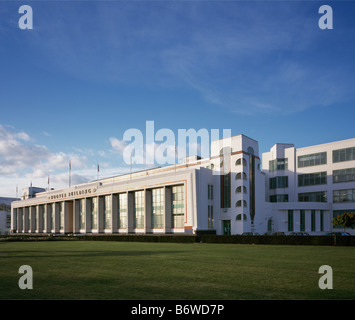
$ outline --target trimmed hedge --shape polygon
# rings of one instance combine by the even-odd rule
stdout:
[[[115,241],[138,242],[159,242],[182,243],[193,243],[199,241],[198,237],[195,235],[171,235],[165,234],[161,235],[145,234],[104,234],[76,235],[70,234],[63,235],[63,234],[48,235],[44,234],[37,234],[33,235],[27,234],[16,234],[12,235],[0,236],[0,242],[5,241]]]
[[[156,234],[95,234],[77,235],[69,234],[65,235],[61,234],[50,235],[42,234],[15,234],[11,235],[0,236],[0,242],[5,241],[113,241],[169,243],[195,243],[200,242],[204,243],[227,244],[255,244],[278,245],[301,245],[338,246],[355,246],[355,236],[286,236],[256,235],[252,236],[244,235],[210,235],[212,234],[192,235]]]
[[[274,236],[268,235],[255,235],[251,236],[245,235],[204,235],[201,240],[205,243],[210,243],[251,244],[258,244],[281,245],[312,245],[335,246],[333,245],[342,246],[355,246],[355,236],[291,236],[287,235],[283,236],[279,235]]]
[[[160,235],[144,234],[140,235],[134,234],[124,234],[120,235],[114,234],[110,235],[106,234],[94,234],[92,235],[75,236],[73,237],[83,241],[116,241],[139,242],[159,242],[182,243],[193,243],[198,241],[198,237],[194,235],[165,235],[167,234]]]

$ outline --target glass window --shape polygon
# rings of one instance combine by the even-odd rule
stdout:
[[[134,193],[134,228],[144,228],[144,191],[137,191],[135,192]]]
[[[311,210],[311,231],[315,231],[316,227],[316,217],[315,210]]]
[[[244,186],[238,186],[236,189],[236,193],[245,193],[246,195],[247,191],[247,188]]]
[[[172,223],[174,228],[183,228],[184,226],[184,217],[185,213],[184,198],[184,187],[185,186],[182,185],[178,186],[173,186],[172,189]]]
[[[244,200],[238,200],[236,204],[236,207],[247,207],[247,202]]]
[[[300,231],[305,231],[305,210],[300,210]]]
[[[327,192],[325,191],[318,191],[320,192],[316,192],[300,193],[298,195],[298,201],[301,202],[327,202]]]
[[[317,172],[319,173],[302,174],[298,175],[298,185],[299,187],[303,186],[316,185],[327,184],[327,172]]]
[[[293,210],[288,210],[288,230],[289,232],[293,231],[294,227],[293,228],[294,220]]]
[[[108,229],[111,228],[112,222],[111,224],[112,218],[112,213],[111,215],[112,209],[112,196],[110,195],[106,195],[108,196],[104,196],[104,208],[103,212],[104,220],[103,218],[104,224],[104,229]]]
[[[208,205],[208,228],[213,228],[214,226],[214,220],[213,211],[213,207],[212,205]]]
[[[269,163],[269,171],[274,172],[272,171],[279,170],[287,170],[288,168],[288,158],[276,158],[278,159],[270,160]]]
[[[322,165],[327,163],[327,153],[325,152],[320,152],[322,153],[317,153],[299,156],[298,157],[298,168],[306,167],[311,166]]]
[[[334,203],[347,202],[355,202],[355,189],[346,189],[342,190],[334,190],[333,193],[333,201]]]
[[[208,185],[208,198],[209,200],[213,200],[213,185]]]
[[[355,147],[351,147],[349,148],[334,150],[333,151],[333,163],[355,160]]]
[[[269,178],[269,189],[284,188],[288,188],[288,176],[279,176],[277,177]]]
[[[91,229],[97,229],[98,225],[98,198],[96,197],[92,198],[91,199]]]
[[[127,228],[127,193],[121,193],[123,194],[119,194],[118,213],[118,227],[121,228]]]
[[[247,177],[246,173],[242,172],[240,172],[236,174],[236,178],[234,179],[239,180],[241,179],[242,180],[247,180]]]
[[[240,165],[247,166],[247,162],[246,159],[242,158],[238,158],[240,159],[237,159],[235,165]]]
[[[164,218],[164,190],[163,188],[159,188],[157,189],[153,189],[152,192],[152,228],[163,228]]]
[[[79,229],[84,229],[85,227],[85,199],[80,199],[79,202]]]
[[[288,194],[279,194],[275,195],[271,195],[269,198],[270,202],[288,202]]]
[[[338,183],[342,182],[355,181],[355,168],[347,168],[349,169],[345,169],[335,170],[333,172],[333,183]]]

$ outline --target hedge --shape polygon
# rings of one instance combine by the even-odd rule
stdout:
[[[291,236],[287,235],[283,236],[259,235],[250,236],[246,235],[217,235],[205,234],[199,235],[149,234],[96,234],[76,235],[70,234],[66,235],[58,234],[53,235],[41,234],[32,235],[30,234],[15,234],[13,235],[0,236],[0,242],[5,241],[113,241],[169,243],[195,243],[200,242],[204,243],[235,244],[256,244],[279,245],[296,245],[343,246],[355,246],[355,236]]]
[[[342,246],[355,246],[355,236],[303,236],[277,235],[273,236],[269,235],[255,235],[251,236],[245,235],[205,235],[201,237],[201,241],[205,243],[209,243],[252,244],[258,244],[281,245],[314,245],[335,246],[333,245]]]

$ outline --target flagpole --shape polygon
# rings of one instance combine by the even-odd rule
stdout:
[[[97,161],[97,180],[99,180],[99,164]]]

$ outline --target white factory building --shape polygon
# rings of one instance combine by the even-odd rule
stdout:
[[[12,202],[11,209],[11,232],[22,233],[69,233],[80,234],[103,233],[160,233],[191,234],[201,232],[209,232],[219,234],[241,234],[245,232],[256,232],[260,234],[270,231],[290,232],[295,231],[305,231],[311,234],[323,234],[333,230],[331,222],[334,215],[347,211],[355,212],[355,139],[341,141],[304,148],[296,149],[292,144],[275,144],[260,160],[258,142],[244,135],[239,135],[211,142],[211,154],[209,158],[202,159],[196,156],[187,157],[183,163],[101,179],[88,183],[55,190],[36,188],[24,188],[21,200]]]

